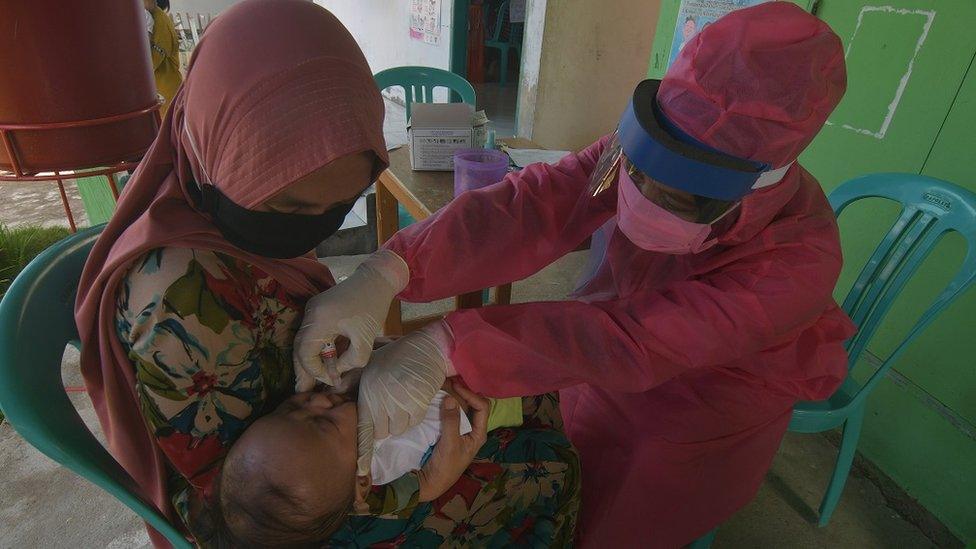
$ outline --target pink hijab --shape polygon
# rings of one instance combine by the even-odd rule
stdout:
[[[246,253],[226,241],[203,212],[194,207],[187,189],[197,181],[214,183],[230,200],[250,209],[309,173],[341,157],[366,150],[376,153],[378,174],[388,163],[382,129],[384,106],[366,60],[352,36],[331,13],[307,0],[246,0],[227,10],[212,23],[196,47],[186,78],[163,121],[158,136],[123,192],[116,212],[92,250],[81,279],[75,314],[82,342],[81,370],[112,453],[143,491],[143,495],[169,517],[174,518],[165,484],[166,464],[142,417],[135,392],[135,371],[117,336],[114,321],[117,287],[131,264],[148,251],[160,247],[178,247],[218,251],[244,260],[276,278],[292,295],[310,297],[335,283],[328,269],[310,256],[281,261]],[[156,545],[165,542],[156,534]]]

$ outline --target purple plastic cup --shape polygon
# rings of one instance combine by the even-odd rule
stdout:
[[[467,149],[454,152],[454,195],[457,196],[466,191],[478,189],[492,184],[502,180],[508,171],[509,157],[504,153],[496,150],[480,149]]]

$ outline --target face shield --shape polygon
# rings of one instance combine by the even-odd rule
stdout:
[[[657,106],[656,96],[660,81],[646,80],[637,86],[633,99],[625,112],[611,141],[601,157],[591,177],[590,193],[595,197],[612,186],[622,168],[646,198],[682,219],[699,224],[715,224],[730,217],[745,196],[759,188],[778,182],[790,165],[772,171],[769,164],[739,158],[720,152],[696,140],[669,121]]]

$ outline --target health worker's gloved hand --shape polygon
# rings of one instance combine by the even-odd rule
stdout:
[[[369,470],[375,440],[402,433],[422,421],[431,402],[448,375],[454,374],[449,358],[452,338],[446,325],[441,321],[407,335],[373,352],[372,358],[363,371],[359,384],[358,410],[359,414],[359,448],[358,475],[365,475]]]
[[[332,386],[338,386],[341,374],[354,369],[364,367],[370,358],[374,340],[378,334],[395,296],[403,290],[409,280],[409,270],[402,258],[387,250],[380,250],[367,259],[352,275],[332,288],[311,298],[307,303],[304,318],[294,341],[293,359],[296,377],[296,392],[312,390],[316,380]],[[349,348],[334,360],[327,361],[320,355],[327,344],[334,344],[339,335],[349,339]]]

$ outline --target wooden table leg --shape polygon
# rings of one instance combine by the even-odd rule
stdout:
[[[399,228],[398,209],[398,203],[395,197],[389,192],[384,183],[385,171],[376,182],[376,195],[377,236],[380,247],[395,234]],[[403,331],[400,301],[395,299],[392,303],[384,325],[384,334],[388,336],[395,335],[402,335]]]
[[[483,306],[482,297],[482,291],[478,291],[460,295],[455,298],[457,309],[476,308]]]
[[[494,302],[495,305],[507,305],[511,303],[512,285],[511,283],[496,287],[496,294]]]

